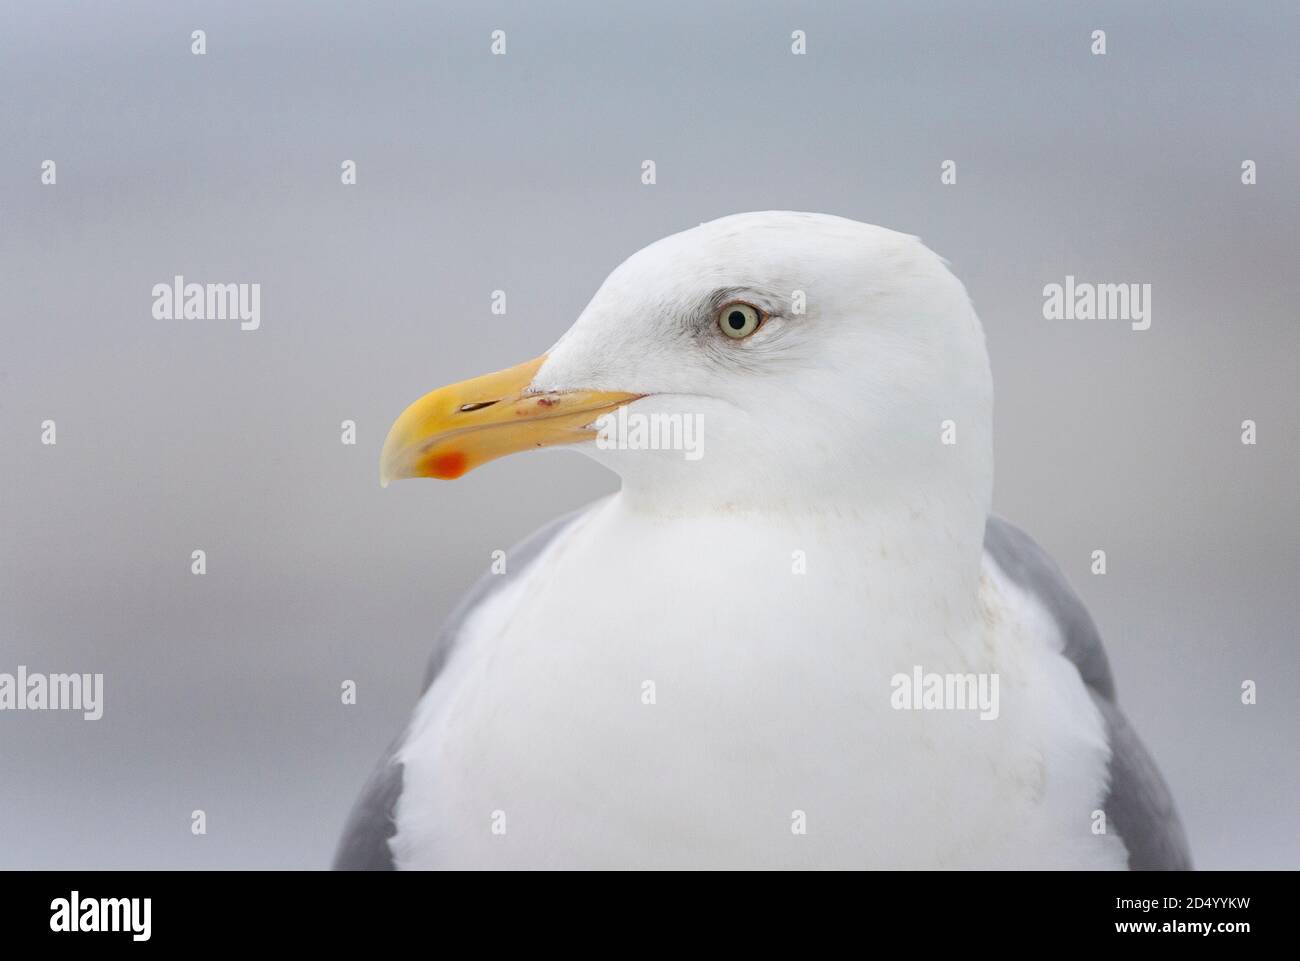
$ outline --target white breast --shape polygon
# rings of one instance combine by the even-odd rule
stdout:
[[[491,597],[467,622],[450,662],[419,704],[400,757],[405,774],[392,847],[400,867],[1050,867],[1123,868],[1126,854],[1117,839],[1092,832],[1092,812],[1100,807],[1108,756],[1100,718],[1047,621],[990,565],[986,565],[981,620],[960,625],[929,599],[923,570],[867,553],[842,522],[713,517],[688,523],[635,514],[614,498],[597,507],[550,545],[524,576]],[[1001,706],[997,721],[981,721],[975,712],[894,710],[889,679],[918,665],[928,671],[997,672]],[[807,573],[795,573],[797,550],[806,557]]]

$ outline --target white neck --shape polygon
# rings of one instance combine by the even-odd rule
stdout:
[[[762,608],[770,601],[777,608],[796,591],[807,595],[800,609],[810,632],[852,630],[856,624],[873,625],[873,634],[865,642],[922,659],[930,651],[945,653],[978,643],[980,570],[987,501],[968,492],[945,498],[924,489],[887,498],[845,500],[816,503],[798,500],[720,505],[668,498],[658,487],[629,482],[606,506],[599,521],[613,540],[643,542],[654,565],[675,564],[692,573],[668,575],[709,591],[736,578],[735,602]],[[845,624],[818,623],[819,613],[830,609],[845,615]],[[803,552],[807,574],[799,574],[796,552]]]

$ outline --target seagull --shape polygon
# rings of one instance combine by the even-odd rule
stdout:
[[[541,358],[427,393],[395,420],[381,453],[381,479],[455,478],[506,454],[568,444],[620,474],[619,492],[545,526],[506,555],[505,569],[486,573],[443,627],[413,716],[372,774],[348,820],[335,860],[336,869],[1184,869],[1192,862],[1167,785],[1121,710],[1095,623],[1049,556],[1023,531],[991,515],[993,388],[983,329],[961,282],[917,237],[831,215],[772,211],[729,215],[653,242],[614,269],[567,333]],[[683,423],[697,426],[696,455],[682,449]]]

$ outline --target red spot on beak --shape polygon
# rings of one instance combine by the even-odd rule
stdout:
[[[551,407],[558,403],[558,399],[549,397],[542,397],[538,399],[538,406],[545,407]]]
[[[467,459],[464,453],[454,451],[434,456],[429,466],[429,470],[432,475],[440,479],[455,479],[461,477],[468,469]]]

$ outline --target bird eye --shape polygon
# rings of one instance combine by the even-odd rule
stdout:
[[[742,339],[753,333],[762,323],[763,317],[760,311],[752,305],[741,302],[733,302],[723,306],[718,313],[718,326],[724,334],[733,339]]]

